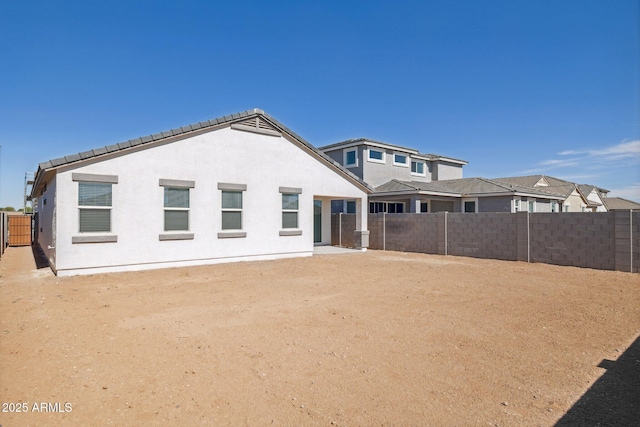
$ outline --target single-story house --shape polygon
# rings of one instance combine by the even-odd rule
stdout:
[[[592,190],[593,186],[583,186],[585,192],[589,188],[589,194],[584,195],[578,184],[550,176],[542,175],[523,176],[502,178],[495,178],[494,181],[504,182],[510,184],[542,190],[556,194],[561,194],[565,197],[562,203],[562,212],[580,212],[595,211],[602,206],[601,200],[597,199],[590,200],[588,197]]]
[[[476,213],[483,212],[516,212],[520,211],[539,212],[560,212],[560,204],[565,196],[536,188],[531,188],[508,184],[484,178],[462,178],[458,179],[425,182],[392,180],[374,189],[374,193],[369,196],[369,213],[417,213],[456,212]]]
[[[633,210],[640,210],[640,203],[632,201],[627,199],[616,197],[604,197],[603,201],[609,211],[615,211],[626,210],[624,211]]]
[[[312,255],[314,244],[329,244],[331,240],[331,201],[348,199],[354,202],[357,220],[356,233],[357,247],[368,247],[367,200],[371,187],[262,110],[255,109],[44,162],[39,165],[31,195],[36,207],[36,240],[57,275],[86,274],[208,264],[234,261],[271,259]]]

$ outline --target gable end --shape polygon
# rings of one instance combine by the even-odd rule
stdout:
[[[244,131],[257,133],[265,135],[281,137],[283,135],[275,128],[271,124],[266,121],[260,116],[257,116],[237,123],[232,123],[231,126],[232,129]]]

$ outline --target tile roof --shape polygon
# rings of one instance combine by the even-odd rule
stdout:
[[[640,210],[640,203],[621,198],[617,197],[607,197],[603,199],[604,203],[608,210]]]
[[[40,163],[36,175],[32,193],[34,194],[41,174],[47,170],[124,150],[141,145],[149,144],[182,135],[186,136],[190,133],[240,121],[259,116],[267,120],[270,124],[283,133],[287,134],[293,138],[344,174],[370,191],[373,191],[369,185],[294,132],[264,111],[258,108],[242,112],[165,131],[133,139],[115,144],[54,159]]]
[[[369,143],[378,144],[393,149],[410,152],[418,156],[424,157],[431,161],[444,160],[444,161],[449,160],[466,164],[468,164],[468,161],[447,156],[430,153],[422,153],[413,148],[392,144],[384,142],[361,137],[347,140],[320,147],[319,150],[324,151],[331,151],[334,149],[340,149],[341,147],[356,144],[364,144]]]
[[[537,188],[527,187],[505,183],[489,179],[477,177],[478,178],[467,178],[448,180],[425,182],[392,180],[374,189],[374,194],[380,193],[405,191],[408,192],[422,192],[445,193],[457,196],[470,196],[482,194],[492,194],[531,195],[545,198],[560,199],[564,197],[560,194]]]

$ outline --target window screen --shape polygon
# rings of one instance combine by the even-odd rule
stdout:
[[[79,182],[78,204],[81,206],[97,206],[110,207],[112,204],[112,184],[98,183],[87,183]]]
[[[242,230],[242,191],[226,191],[222,190],[222,230]]]
[[[109,209],[112,205],[112,184],[104,183],[92,183],[80,182],[78,189],[79,221],[79,232],[111,232],[111,209]]]
[[[79,231],[82,232],[111,232],[111,226],[110,219],[111,209],[80,209],[79,214],[79,224],[80,222]]]
[[[184,188],[164,187],[164,231],[185,231],[189,230],[189,209],[190,205],[189,200],[189,188]]]
[[[293,228],[298,228],[298,218],[299,198],[299,194],[282,194],[282,229]]]

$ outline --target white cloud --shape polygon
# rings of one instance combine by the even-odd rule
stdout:
[[[542,166],[549,168],[574,166],[578,165],[578,162],[574,159],[567,159],[563,160],[549,159],[551,160],[546,160],[541,162],[537,165]]]
[[[608,195],[610,197],[619,197],[631,200],[640,202],[640,183],[636,183],[630,186],[618,189],[612,189]]]
[[[633,164],[640,163],[640,140],[632,140],[623,142],[615,145],[598,149],[584,150],[567,150],[557,153],[558,156],[572,156],[571,158],[563,159],[549,159],[541,161],[537,165],[540,170],[545,170],[563,167],[572,167],[577,166],[592,169],[606,167],[618,167],[622,165],[618,162],[622,160],[628,164]]]

